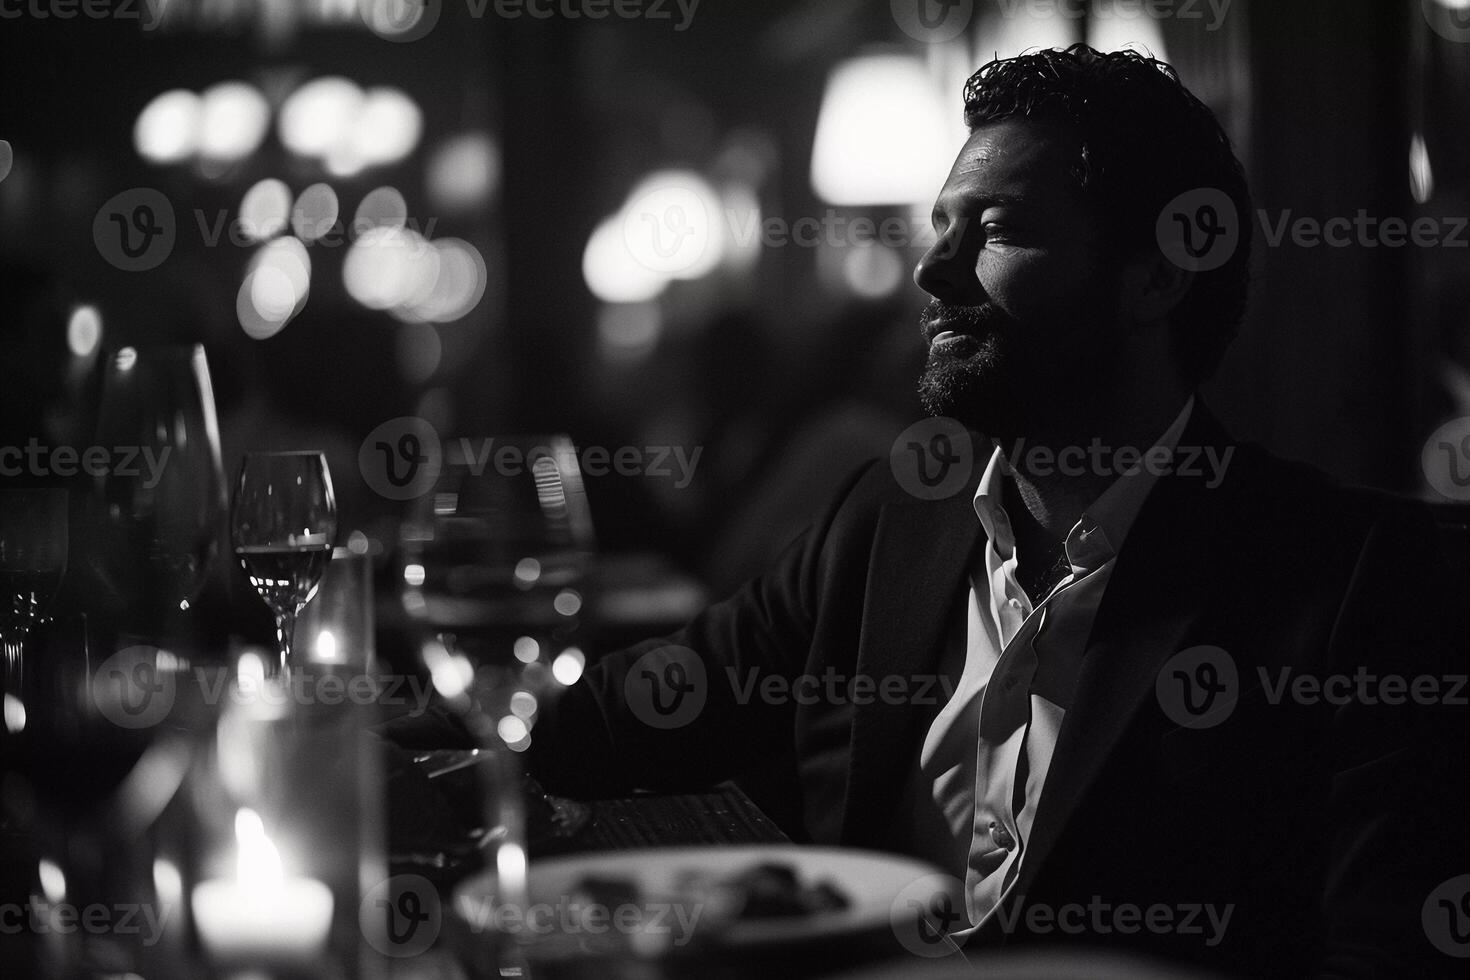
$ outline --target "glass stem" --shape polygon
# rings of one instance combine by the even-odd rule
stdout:
[[[297,614],[295,608],[279,612],[276,617],[276,633],[278,657],[278,663],[274,665],[275,669],[270,673],[270,677],[288,677],[289,656],[290,656]]]
[[[0,642],[3,646],[3,680],[0,684],[3,688],[4,693],[11,694],[19,700],[24,701],[22,690],[23,678],[25,630],[7,631]]]
[[[18,701],[26,701],[21,691],[21,684],[25,679],[25,630],[6,631],[3,641],[4,655],[4,692],[14,695]]]

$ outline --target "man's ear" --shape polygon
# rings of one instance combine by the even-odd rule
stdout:
[[[1136,323],[1154,323],[1168,317],[1194,284],[1195,273],[1181,267],[1156,250],[1151,249],[1135,253],[1126,263],[1122,278],[1122,305]]]

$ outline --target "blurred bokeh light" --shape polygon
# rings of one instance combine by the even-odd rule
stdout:
[[[242,233],[248,240],[257,242],[269,240],[284,231],[290,222],[292,202],[290,191],[286,184],[279,179],[269,178],[255,183],[245,194],[240,205],[239,222]]]
[[[269,128],[270,108],[264,96],[252,86],[243,82],[233,81],[216,84],[205,91],[201,98],[198,153],[205,159],[229,163],[244,159],[257,149]]]
[[[931,199],[944,179],[959,144],[953,141],[956,112],[921,60],[904,54],[864,55],[839,64],[829,76],[817,122],[812,156],[811,185],[821,199],[838,206],[901,205]]]
[[[176,89],[162,93],[151,100],[140,113],[134,127],[134,142],[136,150],[144,159],[157,164],[177,163],[192,157],[198,149],[201,135],[202,104],[199,96],[187,90]]]
[[[281,237],[273,240],[262,246],[255,254],[237,296],[236,309],[238,319],[246,334],[255,340],[264,340],[280,332],[304,307],[309,293],[311,262],[304,244],[294,237]]]

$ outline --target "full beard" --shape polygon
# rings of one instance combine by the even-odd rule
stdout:
[[[937,319],[947,320],[967,334],[938,348],[931,348],[918,384],[918,394],[924,410],[932,416],[947,416],[987,436],[1001,437],[1014,432],[1020,414],[1019,395],[1012,385],[1016,367],[1011,338],[1015,336],[1015,320],[992,306],[959,307],[931,301],[920,318],[924,324]]]

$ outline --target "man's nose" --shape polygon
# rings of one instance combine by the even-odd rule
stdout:
[[[979,284],[972,267],[961,259],[960,243],[952,232],[940,237],[923,255],[914,269],[913,278],[916,285],[940,301],[973,306],[981,300]]]

